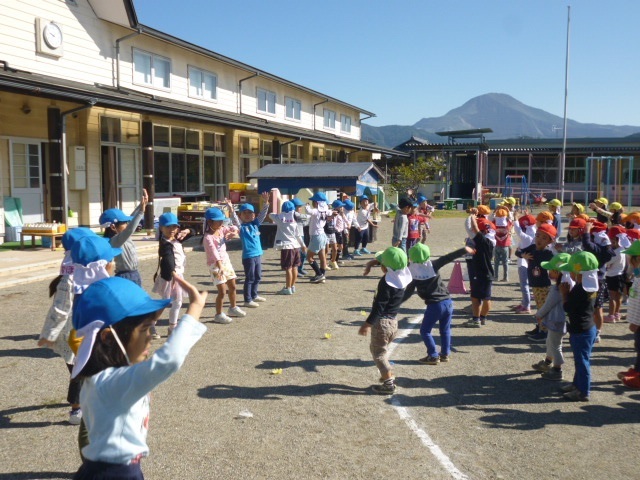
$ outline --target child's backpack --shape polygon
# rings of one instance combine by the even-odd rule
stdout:
[[[335,234],[335,218],[332,216],[326,219],[326,222],[324,226],[324,230],[325,234],[329,235],[331,234]]]

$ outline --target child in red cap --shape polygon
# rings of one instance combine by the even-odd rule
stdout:
[[[533,294],[537,309],[541,309],[546,300],[551,284],[548,271],[542,268],[541,263],[550,261],[554,254],[550,247],[555,240],[557,233],[556,229],[551,224],[544,222],[539,225],[535,235],[533,244],[523,249],[516,251],[516,256],[523,258],[527,261],[527,273],[529,285],[533,289]],[[537,342],[546,342],[547,332],[541,330],[540,322],[537,321],[534,330],[529,332],[529,340]]]
[[[611,242],[611,246],[615,254],[610,261],[605,264],[605,277],[608,293],[609,291],[609,314],[602,320],[606,323],[615,323],[620,321],[620,315],[621,297],[625,287],[625,278],[624,274],[626,266],[626,257],[623,252],[626,248],[620,243],[622,242],[629,246],[625,228],[616,225],[609,228],[607,234]]]

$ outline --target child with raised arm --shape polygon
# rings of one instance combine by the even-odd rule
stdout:
[[[125,215],[120,209],[115,208],[104,211],[99,219],[101,226],[105,228],[104,237],[109,239],[112,246],[118,248],[122,248],[122,254],[116,257],[116,275],[132,281],[139,286],[143,286],[139,270],[139,262],[136,248],[131,238],[136,229],[143,217],[148,201],[147,189],[143,189],[143,194],[139,204],[130,216]]]
[[[176,215],[168,211],[159,217],[160,237],[158,251],[159,258],[157,271],[154,277],[154,286],[152,291],[165,299],[171,299],[168,334],[170,335],[177,325],[184,293],[179,282],[175,281],[176,277],[183,278],[186,265],[186,255],[182,243],[195,232],[191,229],[181,229]],[[152,334],[154,338],[160,338],[154,323],[152,327]]]
[[[149,393],[176,372],[182,365],[190,350],[207,329],[198,321],[206,300],[206,293],[197,291],[195,287],[178,277],[176,281],[182,289],[188,292],[190,303],[187,311],[166,343],[150,356],[151,326],[155,323],[171,300],[152,300],[142,288],[124,279],[115,277],[101,280],[90,286],[78,301],[74,316],[79,335],[83,337],[72,375],[83,379],[80,401],[89,435],[89,444],[82,449],[83,464],[73,478],[80,480],[107,479],[143,479],[140,461],[149,454],[146,438],[149,426]]]
[[[620,311],[622,294],[625,288],[625,277],[624,273],[626,268],[626,257],[622,252],[630,245],[626,243],[624,248],[621,244],[621,240],[628,242],[626,231],[622,226],[614,225],[608,229],[607,234],[611,242],[611,246],[615,254],[611,260],[605,264],[605,280],[609,295],[609,314],[602,320],[606,323],[615,323],[620,321]]]
[[[411,261],[408,267],[412,277],[411,283],[406,287],[403,302],[409,298],[415,291],[426,304],[426,308],[420,330],[421,337],[427,349],[427,356],[418,360],[419,364],[436,365],[441,362],[448,362],[450,358],[451,344],[451,324],[453,312],[453,303],[447,288],[439,274],[439,269],[466,253],[473,254],[473,249],[467,246],[440,257],[434,261],[430,260],[430,248],[426,245],[418,243],[409,250],[409,257]],[[437,322],[439,326],[441,348],[439,355],[431,331]]]
[[[297,223],[297,236],[303,238],[303,245],[299,248],[300,264],[298,268],[298,276],[306,276],[307,272],[304,268],[306,262],[307,254],[307,247],[304,241],[304,226],[308,225],[308,215],[301,213],[300,209],[305,207],[305,203],[296,197],[291,200],[294,205],[296,213],[299,215],[299,220],[295,223]]]
[[[354,255],[359,256],[371,253],[366,247],[370,240],[369,231],[370,233],[369,227],[373,225],[371,217],[372,213],[378,211],[377,206],[375,204],[370,204],[368,196],[364,195],[359,197],[360,203],[360,207],[353,221],[353,224],[356,228],[356,236],[354,246]],[[361,244],[363,248],[359,248]]]
[[[469,271],[470,273],[470,280],[472,308],[472,318],[462,326],[473,328],[478,328],[486,324],[487,317],[490,311],[491,306],[492,284],[494,273],[492,264],[493,252],[496,242],[495,237],[495,227],[492,222],[482,217],[477,218],[473,213],[470,217],[471,228],[475,235],[473,238],[473,245],[474,252],[471,258]]]
[[[310,241],[307,250],[308,262],[316,274],[310,280],[311,283],[324,283],[327,266],[326,252],[325,248],[327,244],[327,236],[324,230],[327,217],[332,215],[332,211],[328,207],[326,194],[317,191],[310,199],[313,206],[305,205],[306,212],[309,216],[309,227]],[[320,261],[320,266],[315,259],[316,254]]]
[[[226,324],[233,322],[231,317],[246,317],[246,313],[236,305],[236,275],[226,249],[227,240],[238,237],[238,229],[235,225],[224,226],[225,214],[218,208],[208,208],[205,213],[205,231],[203,240],[208,266],[213,284],[217,289],[215,323]],[[224,296],[228,294],[230,306],[226,315],[223,311]]]
[[[245,279],[243,288],[244,304],[245,307],[254,308],[258,307],[258,302],[263,302],[267,299],[258,295],[259,286],[262,276],[262,268],[261,264],[263,253],[260,236],[259,228],[266,217],[269,207],[269,195],[267,191],[261,194],[263,201],[263,207],[256,217],[253,205],[249,204],[244,204],[239,207],[239,218],[235,213],[232,203],[228,200],[226,201],[233,223],[239,230],[239,235],[242,242],[242,259],[245,275]]]
[[[396,247],[390,247],[385,250],[377,253],[375,259],[368,262],[365,268],[364,275],[368,275],[372,266],[380,264],[384,275],[378,283],[370,314],[357,332],[365,337],[371,331],[370,350],[374,361],[381,375],[380,380],[383,385],[373,385],[373,389],[377,394],[392,395],[396,391],[395,379],[389,359],[389,346],[397,336],[398,325],[396,317],[403,300],[405,288],[411,281],[411,274],[407,266],[407,257],[405,252]]]
[[[280,251],[280,263],[281,267],[285,272],[285,287],[275,293],[281,295],[292,295],[296,290],[296,284],[300,262],[299,250],[304,247],[304,240],[298,229],[298,220],[301,220],[301,215],[295,212],[295,205],[292,201],[287,201],[282,204],[282,214],[272,213],[268,216],[276,224],[277,228],[275,239],[275,248]]]

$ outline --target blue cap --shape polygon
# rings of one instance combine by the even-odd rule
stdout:
[[[287,213],[291,212],[295,210],[295,206],[293,202],[291,201],[287,201],[283,203],[281,208],[283,213]]]
[[[293,198],[291,201],[294,205],[297,208],[305,205],[305,203],[300,200],[300,199],[296,197],[297,198]]]
[[[65,250],[70,250],[75,242],[84,237],[91,235],[96,235],[93,231],[87,228],[83,227],[78,227],[67,231],[62,237],[61,240],[63,246]]]
[[[103,212],[99,218],[99,222],[101,226],[108,226],[112,224],[128,222],[134,218],[126,215],[121,210],[116,208],[112,208],[107,210]]]
[[[87,235],[74,242],[71,249],[71,257],[73,262],[85,266],[93,262],[104,260],[109,262],[122,253],[122,248],[113,248],[106,238],[95,235]]]
[[[208,220],[217,221],[221,221],[225,220],[226,216],[224,214],[221,209],[213,207],[206,210],[205,215],[205,219]]]
[[[354,210],[355,206],[351,200],[349,199],[348,199],[344,202],[345,210],[346,208],[349,212],[350,211]]]
[[[316,192],[310,199],[311,201],[320,202],[327,202],[327,198],[325,194],[321,192]]]
[[[422,202],[428,200],[426,199],[428,198],[421,194],[420,193],[417,197],[417,202],[418,204]]]
[[[332,202],[332,207],[335,209],[340,208],[345,206],[345,204],[341,201],[337,199]]]
[[[369,200],[369,197],[365,195],[363,195],[359,197],[359,199],[360,201]]]
[[[244,203],[246,204],[242,204],[239,208],[239,212],[249,211],[251,212],[255,212],[255,210],[252,204]]]
[[[153,299],[139,286],[129,280],[119,277],[110,277],[94,283],[74,302],[73,326],[78,330],[96,320],[104,322],[103,328],[113,325],[129,317],[138,316],[149,314],[165,308],[171,303],[171,299]]]
[[[163,213],[159,218],[159,226],[162,227],[175,225],[179,225],[179,223],[178,219],[176,215],[170,212],[166,212],[168,213]]]

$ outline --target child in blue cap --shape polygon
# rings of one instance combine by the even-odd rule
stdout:
[[[343,260],[353,260],[353,256],[349,252],[349,246],[351,234],[351,229],[354,224],[356,216],[354,211],[355,209],[355,204],[351,200],[347,198],[344,202],[344,210],[343,208],[344,215],[343,244],[342,252],[342,256]]]
[[[154,276],[154,286],[152,291],[165,299],[171,299],[171,307],[169,315],[169,326],[168,333],[170,334],[177,325],[180,310],[184,293],[179,282],[175,282],[175,277],[183,278],[186,265],[186,256],[182,244],[188,237],[194,234],[193,229],[180,229],[178,218],[174,213],[166,212],[159,217],[160,234],[158,253],[159,257],[157,270]],[[153,325],[152,334],[154,339],[161,338]]]
[[[360,198],[360,208],[353,222],[357,230],[354,247],[354,255],[359,256],[371,253],[366,247],[370,239],[369,234],[369,227],[374,225],[371,216],[373,212],[377,212],[379,211],[375,203],[370,204],[368,196],[362,195]],[[360,249],[360,244],[363,247]]]
[[[102,213],[99,220],[102,227],[105,228],[104,236],[108,239],[113,247],[122,248],[122,254],[116,257],[116,275],[131,280],[139,286],[143,286],[139,270],[139,263],[136,248],[131,238],[143,217],[148,201],[147,189],[143,189],[143,194],[140,203],[130,216],[125,215],[120,209],[115,208],[109,209]]]
[[[73,290],[73,277],[74,266],[71,256],[71,248],[76,241],[85,236],[96,234],[88,228],[75,228],[66,232],[61,239],[65,251],[65,255],[60,268],[60,275],[53,280],[49,287],[49,296],[53,298],[53,302],[47,314],[38,342],[38,346],[50,348],[64,360],[68,370],[71,374],[75,355],[68,342],[72,327],[71,315],[74,295]],[[73,425],[79,425],[82,417],[79,401],[80,383],[71,379],[68,386],[67,399],[71,407],[69,414],[69,423]]]
[[[304,243],[304,226],[308,225],[308,216],[300,211],[300,208],[305,206],[305,203],[296,197],[291,200],[294,205],[296,213],[299,215],[299,220],[295,223],[297,223],[297,236],[303,239],[303,245],[299,248],[300,261],[300,265],[298,268],[298,275],[306,276],[307,272],[304,268],[306,262],[307,254],[307,247]]]
[[[216,312],[213,322],[223,324],[232,323],[232,317],[246,317],[246,312],[239,308],[236,303],[236,274],[226,249],[226,241],[238,237],[238,229],[235,225],[224,226],[226,217],[220,208],[208,208],[205,214],[205,225],[203,242],[207,260],[207,265],[209,269],[212,281],[218,292],[215,303],[216,307]],[[228,295],[230,306],[226,315],[223,311],[224,295]]]
[[[275,248],[280,251],[280,261],[281,269],[285,271],[285,287],[275,293],[281,295],[292,295],[295,291],[295,284],[297,280],[298,268],[300,265],[300,257],[299,253],[300,249],[304,247],[304,240],[298,229],[298,221],[301,220],[301,215],[295,212],[295,204],[291,201],[287,201],[282,204],[282,211],[280,214],[274,213],[269,214],[271,220],[276,224],[277,228],[275,239]]]
[[[325,248],[327,244],[327,237],[324,228],[327,218],[332,215],[332,211],[328,207],[326,194],[317,191],[310,199],[312,202],[312,206],[306,205],[306,212],[309,216],[309,228],[310,240],[308,248],[308,262],[316,274],[310,279],[311,283],[325,283],[325,272],[327,268],[327,264]],[[320,266],[314,258],[317,254],[320,261]]]
[[[157,386],[166,380],[180,368],[193,345],[201,338],[207,328],[197,321],[205,305],[207,293],[201,292],[180,277],[176,277],[176,283],[188,293],[190,302],[186,313],[167,342],[150,357],[151,328],[170,301],[153,299],[141,288],[125,279],[115,277],[101,280],[91,285],[77,302],[74,318],[79,334],[83,337],[72,375],[83,380],[80,400],[89,434],[89,444],[82,449],[83,464],[73,478],[80,480],[102,478],[144,479],[139,461],[150,454],[146,439],[149,423],[149,394]]]
[[[269,207],[269,196],[268,192],[263,192],[261,196],[263,200],[263,207],[256,217],[253,205],[249,204],[242,204],[239,209],[239,219],[235,212],[232,203],[228,200],[226,201],[232,220],[233,224],[239,228],[239,235],[242,242],[242,259],[245,276],[244,287],[243,285],[244,306],[250,308],[256,308],[259,302],[263,302],[267,299],[258,295],[258,290],[262,275],[262,271],[261,262],[263,254],[259,229],[267,214]]]

